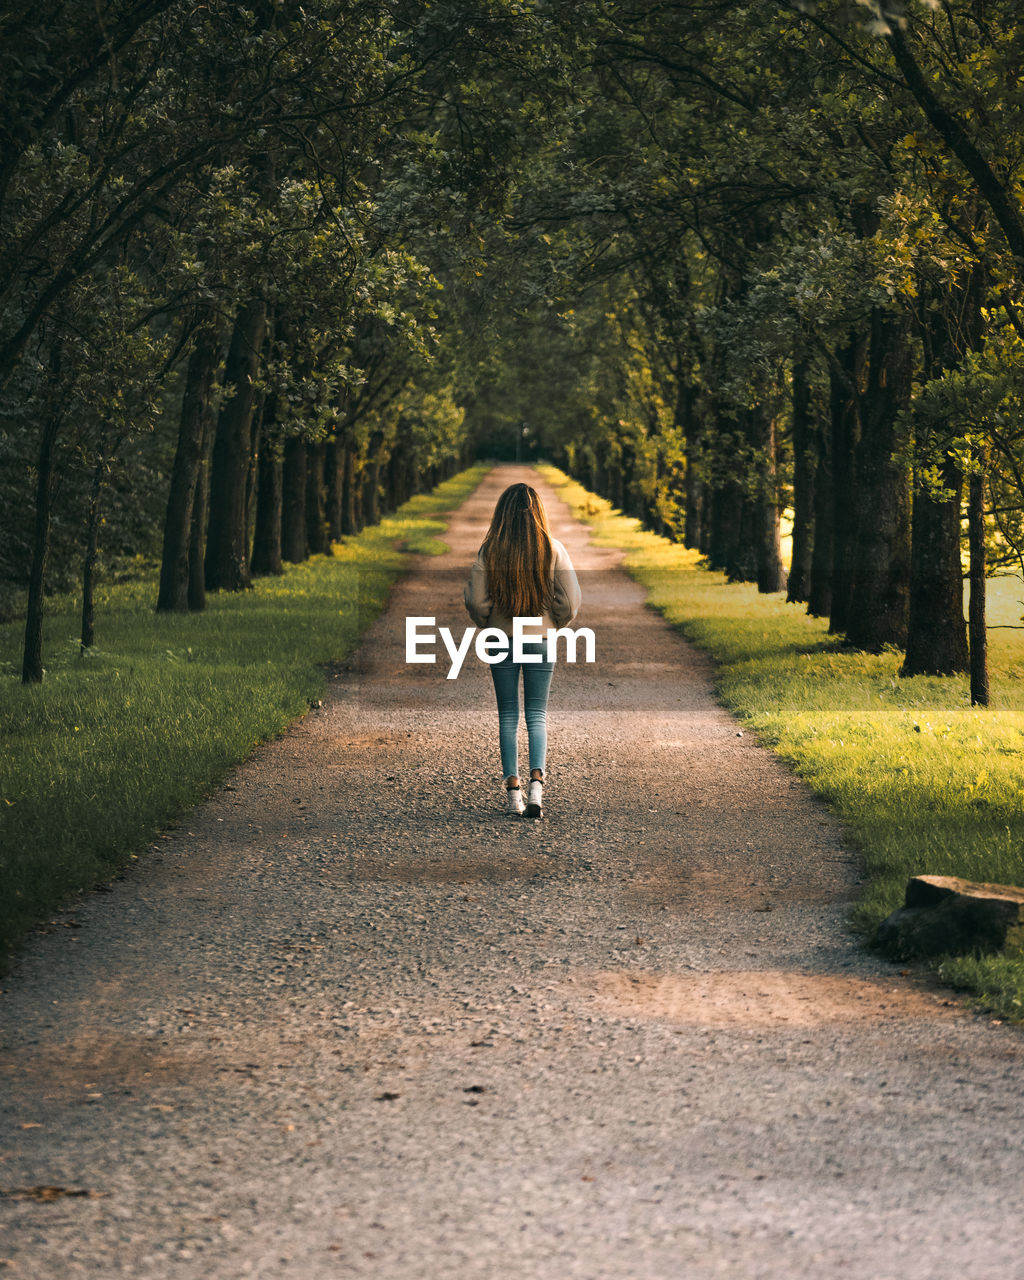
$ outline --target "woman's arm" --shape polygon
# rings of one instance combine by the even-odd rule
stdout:
[[[554,549],[552,615],[558,627],[567,626],[578,613],[582,602],[582,595],[576,574],[570,558],[564,546],[556,540],[551,540]]]
[[[486,569],[483,560],[482,553],[478,553],[464,591],[464,600],[465,606],[473,621],[478,627],[485,627],[488,623],[492,608],[492,602],[488,589]]]

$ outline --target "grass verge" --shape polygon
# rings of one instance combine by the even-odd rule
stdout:
[[[70,892],[108,879],[163,827],[194,805],[259,743],[278,733],[324,690],[323,664],[345,657],[383,606],[410,553],[437,554],[447,549],[436,537],[446,526],[436,515],[456,508],[476,488],[488,468],[479,465],[404,504],[394,516],[276,578],[259,579],[251,592],[212,595],[202,615],[156,615],[156,577],[110,586],[97,592],[97,647],[84,658],[78,657],[78,601],[71,597],[50,601],[46,626],[47,673],[41,686],[23,686],[18,678],[23,623],[0,626],[0,959]]]
[[[649,603],[717,661],[717,689],[724,703],[823,797],[837,813],[863,857],[866,876],[853,922],[865,936],[902,901],[907,878],[916,874],[958,875],[974,880],[1016,884],[1024,882],[1024,640],[1017,630],[994,630],[989,637],[993,701],[988,709],[971,708],[966,678],[898,678],[902,655],[894,651],[875,656],[844,650],[822,620],[808,617],[802,608],[700,567],[699,556],[645,530],[554,468],[539,468],[577,515],[592,525],[596,543],[625,549],[625,567],[649,590]],[[937,965],[941,977],[1005,1020],[1024,1021],[1024,957],[1000,955],[978,958],[949,958]],[[989,583],[989,623],[1019,623],[1021,583],[1015,578],[1000,578]]]

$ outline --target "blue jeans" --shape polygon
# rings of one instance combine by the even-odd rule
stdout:
[[[490,665],[496,695],[499,721],[499,740],[503,777],[518,776],[519,686],[521,669],[524,694],[524,708],[528,737],[530,769],[545,772],[547,741],[547,704],[554,663],[545,661],[520,663],[513,661],[511,649],[500,661]],[[523,647],[525,652],[543,654],[544,645],[526,642]]]

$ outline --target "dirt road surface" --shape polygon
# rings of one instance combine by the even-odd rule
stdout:
[[[528,468],[499,468],[450,521],[447,557],[424,561],[400,586],[348,669],[334,674],[325,704],[264,749],[127,876],[74,912],[78,925],[35,938],[0,995],[0,1274],[43,1280],[232,1280],[252,1276],[276,1280],[567,1280],[792,1277],[928,1280],[1024,1276],[1024,1035],[981,1018],[859,948],[844,926],[859,868],[826,810],[714,702],[707,663],[643,605],[643,593]],[[404,663],[404,618],[431,615],[462,632],[461,584],[502,487],[532,477],[582,575],[585,623],[597,634],[597,664],[558,667],[553,683],[546,816],[535,824],[503,815],[490,673],[475,660],[452,682],[445,667]]]

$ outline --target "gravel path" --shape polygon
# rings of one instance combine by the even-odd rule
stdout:
[[[225,788],[106,893],[88,898],[69,927],[38,937],[5,987],[0,1068],[0,1273],[40,1280],[129,1276],[166,1280],[381,1278],[388,1280],[536,1280],[707,1277],[918,1278],[1024,1276],[1024,1041],[858,949],[842,926],[858,870],[829,814],[713,701],[706,662],[643,605],[643,595],[532,472],[499,468],[451,520],[448,558],[425,562],[401,584],[349,670],[335,674],[326,704],[255,755]],[[462,631],[461,584],[501,487],[531,474],[582,574],[586,623],[597,631],[598,663],[555,672],[545,820],[531,824],[502,814],[493,694],[486,669],[472,661],[458,680],[402,661],[404,616],[429,614]],[[91,1193],[70,1197],[22,1190],[49,1186]]]

